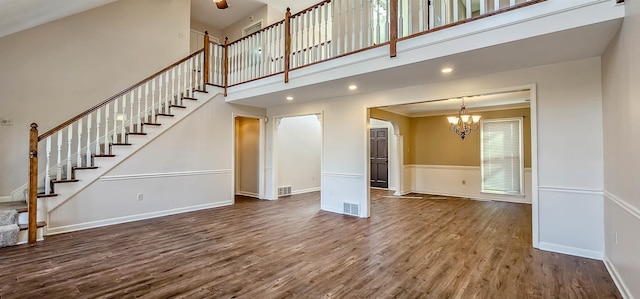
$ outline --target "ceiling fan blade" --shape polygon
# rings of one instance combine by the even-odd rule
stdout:
[[[225,9],[229,7],[226,0],[223,0],[219,2],[216,2],[216,4],[219,10],[220,9]]]

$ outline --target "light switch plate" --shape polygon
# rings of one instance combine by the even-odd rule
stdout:
[[[4,118],[0,118],[0,125],[5,126],[11,126],[13,125],[13,121],[12,119]]]

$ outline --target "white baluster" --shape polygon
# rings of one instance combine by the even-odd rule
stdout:
[[[486,6],[486,2],[484,1],[479,1],[480,3],[480,15],[482,15],[486,13],[487,11]],[[443,7],[446,7],[444,4]]]
[[[104,126],[105,124],[104,134],[103,151],[105,155],[110,154],[109,149],[110,144],[109,140],[110,132],[109,134],[110,116],[110,110],[109,105],[108,103],[105,107],[105,121]]]
[[[404,27],[404,23],[403,2],[404,1],[400,0],[398,2],[398,28],[397,26],[398,33],[398,37],[402,37],[404,35],[402,35]]]
[[[149,122],[154,123],[156,122],[155,105],[156,86],[156,82],[155,78],[150,82],[152,82],[151,97],[151,108],[150,112],[151,118]]]
[[[377,3],[375,7],[376,13],[376,44],[380,44],[382,39],[382,32],[380,26],[381,11],[380,6],[380,0],[376,0]]]
[[[134,93],[135,89],[132,89],[131,93],[130,94],[130,104],[129,123],[129,132],[132,133],[134,132],[133,126],[134,124],[134,120],[133,122],[134,116],[134,107],[135,97]]]
[[[127,119],[126,114],[127,104],[126,93],[122,98],[122,105],[120,125],[121,131],[121,143],[127,143],[126,136],[126,129],[125,122]]]
[[[58,181],[62,180],[62,149],[63,135],[62,137],[63,132],[61,129],[57,134],[57,161],[56,166],[57,164],[56,180],[59,180]]]
[[[500,0],[494,0],[494,4],[493,11],[495,11],[500,9]]]
[[[116,99],[115,101],[113,101],[114,106],[113,111],[113,132],[112,143],[116,144],[117,143],[122,143],[122,142],[118,140],[118,113],[119,109],[118,102]]]
[[[330,58],[329,51],[329,40],[330,40],[328,28],[329,22],[328,17],[329,19],[329,13],[331,10],[332,3],[330,3],[323,5],[324,7],[324,35],[325,33],[324,39],[325,44],[324,46],[324,50],[323,50],[325,57],[323,58],[327,59]]]
[[[452,9],[453,13],[452,14],[453,16],[452,21],[455,22],[459,20],[458,14],[459,8],[459,6],[458,1],[453,1]]]
[[[516,4],[516,0],[510,0],[509,4],[510,6],[514,6]]]
[[[81,119],[79,120],[78,121],[78,133],[77,137],[78,137],[77,143],[77,147],[76,156],[77,154],[76,165],[77,167],[81,167],[82,163],[82,159],[81,154],[82,150],[82,138],[83,128],[82,119]]]
[[[425,0],[419,0],[419,9],[418,22],[419,30],[421,31],[425,30],[424,25],[424,1],[427,1]]]
[[[145,85],[144,105],[143,119],[143,123],[147,123],[150,122],[148,116],[149,107],[148,109],[149,88],[149,82],[147,81]]]
[[[51,182],[50,173],[50,162],[51,142],[51,136],[50,136],[46,138],[46,150],[45,155],[46,153],[45,176],[45,181],[44,179],[45,185],[45,194],[50,194],[50,180]]]
[[[137,106],[137,114],[136,118],[137,132],[142,133],[141,120],[142,115],[141,114],[141,103],[142,89],[142,85],[140,85],[138,89]]]
[[[92,114],[89,114],[87,118],[87,135],[86,150],[85,163],[86,167],[92,166],[91,165],[91,139],[92,119]]]
[[[415,1],[409,0],[408,3],[408,14],[407,18],[408,28],[408,34],[412,34],[414,33],[413,28],[413,2]],[[457,1],[458,0],[454,1],[457,2]]]
[[[101,108],[98,108],[96,112],[96,136],[95,141],[96,139],[95,146],[95,154],[100,154],[100,147],[101,119]]]
[[[189,79],[188,75],[189,73],[189,69],[187,63],[188,62],[183,62],[183,79],[182,94],[179,100],[180,100],[180,104],[182,104],[182,98],[188,96],[188,91],[187,93],[188,87],[188,83]]]
[[[172,74],[172,78],[171,89],[172,89],[171,94],[171,103],[174,103],[175,101],[176,89],[176,67],[175,67],[171,69]],[[169,111],[170,107],[168,105],[167,109],[167,113],[169,113]]]
[[[310,21],[311,17],[310,12],[305,12],[303,15],[303,23],[305,27],[306,32],[305,33],[304,45],[303,60],[303,65],[304,65],[308,64],[310,60],[309,56],[311,48],[310,40],[310,36],[312,33],[310,30]]]
[[[192,57],[192,58],[188,60],[189,70],[189,85],[188,89],[189,97],[193,97],[193,92],[195,88],[194,75],[195,77],[196,71],[194,65],[194,63],[195,57]]]
[[[466,0],[466,18],[471,18],[472,16],[472,0]]]
[[[363,33],[364,35],[363,29],[364,31],[364,25],[363,25],[365,14],[364,16],[365,9],[363,0],[359,0],[360,6],[360,17],[359,36],[359,49],[365,48],[364,47],[364,38]],[[401,1],[403,0],[399,0]]]
[[[357,50],[356,49],[356,4],[356,0],[352,0],[351,9],[352,9],[351,18],[352,23],[351,30],[351,40],[352,38],[351,45],[351,51]]]
[[[389,16],[390,10],[390,3],[387,1],[385,5],[386,10],[385,19],[385,28],[384,26],[385,32],[385,42],[390,40],[390,14]]]
[[[73,124],[68,125],[67,140],[67,162],[66,179],[69,180],[71,179],[72,169],[72,151],[73,131]]]
[[[169,78],[170,72],[169,70],[164,74],[165,80],[165,99],[164,104],[163,113],[168,114],[169,114]]]

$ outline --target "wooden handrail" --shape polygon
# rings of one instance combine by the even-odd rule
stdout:
[[[35,122],[30,125],[29,154],[29,174],[28,207],[28,243],[32,245],[35,244],[37,237],[37,198],[38,162],[38,126]]]
[[[306,13],[316,8],[324,5],[331,2],[331,0],[326,0],[311,6],[291,16],[291,18],[294,18],[298,16]]]
[[[137,83],[124,90],[92,107],[46,132],[38,137],[38,142],[52,135],[62,129],[63,129],[71,124],[87,115],[96,110],[119,98],[123,95],[127,93],[150,80],[151,80],[170,69],[197,55],[198,55],[204,51],[204,49],[201,49],[159,71]]]

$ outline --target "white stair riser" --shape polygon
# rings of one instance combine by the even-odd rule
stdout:
[[[23,212],[18,214],[18,224],[28,224],[28,212]],[[37,217],[37,221],[46,221],[46,219],[45,214],[41,208],[39,208],[36,217]]]
[[[17,245],[24,244],[28,243],[28,231],[26,230],[21,230],[18,234],[18,241]],[[36,236],[37,241],[41,241],[44,240],[45,230],[44,226],[42,227],[37,229],[37,238]]]

